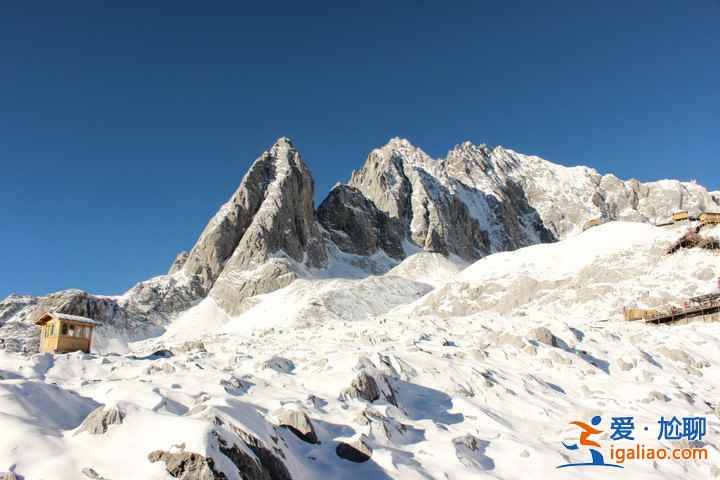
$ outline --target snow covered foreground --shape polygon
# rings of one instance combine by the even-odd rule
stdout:
[[[238,463],[245,465],[244,478],[338,479],[524,479],[544,478],[571,479],[706,479],[720,476],[720,323],[697,323],[660,327],[622,321],[623,305],[655,306],[714,290],[720,271],[720,258],[706,251],[686,250],[667,257],[663,250],[682,233],[678,230],[615,221],[566,240],[488,256],[459,272],[459,267],[436,254],[418,253],[385,275],[365,278],[301,279],[269,295],[241,315],[230,319],[207,300],[182,315],[164,336],[130,345],[130,354],[19,355],[0,352],[0,472],[12,471],[22,479],[169,479],[168,463],[148,456],[159,450],[169,455],[196,454],[192,461],[210,459],[215,478],[239,479]],[[577,441],[577,430],[567,422],[594,417],[633,416],[637,425],[655,425],[660,416],[706,416],[708,461],[625,462],[625,469],[556,469],[556,465],[583,459],[561,445]],[[285,410],[306,413],[319,444],[302,440],[290,429],[278,427]],[[337,456],[338,442],[356,443],[360,438],[372,451],[370,460],[359,464]],[[372,403],[357,394],[368,376],[377,386]],[[641,439],[648,446],[671,446],[653,431]],[[105,422],[82,421],[101,405],[105,405]],[[610,442],[605,433],[601,441],[606,457]]]

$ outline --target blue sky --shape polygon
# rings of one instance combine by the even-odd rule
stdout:
[[[280,135],[292,137],[314,174],[318,199],[362,164],[368,152],[394,136],[404,136],[436,157],[464,140],[505,146],[567,165],[584,164],[624,177],[695,179],[712,189],[720,188],[718,160],[720,149],[720,0],[606,1],[402,2],[285,2],[113,2],[23,2],[0,5],[0,299],[11,292],[41,294],[70,287],[108,294],[121,293],[137,281],[166,272],[177,251],[190,248],[208,219],[235,189],[249,164]]]

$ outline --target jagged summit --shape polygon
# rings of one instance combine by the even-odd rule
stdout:
[[[318,268],[324,264],[326,256],[314,215],[313,203],[314,183],[309,170],[289,138],[281,137],[253,163],[234,194],[209,223],[182,267],[188,275],[200,277],[204,288],[221,304],[233,311],[245,298],[279,286],[275,279],[283,277],[290,281],[294,276],[288,263],[281,260],[260,279],[244,277],[241,272],[261,266],[274,257],[284,257],[295,262]]]

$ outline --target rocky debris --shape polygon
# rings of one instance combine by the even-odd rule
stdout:
[[[7,473],[0,472],[0,480],[21,480],[12,472],[5,472]]]
[[[317,435],[311,420],[307,414],[299,409],[282,408],[274,413],[278,426],[286,428],[295,434],[300,439],[308,443],[315,444],[320,443]]]
[[[659,353],[671,360],[682,363],[689,367],[698,368],[710,367],[709,363],[695,358],[689,354],[684,350],[677,348],[671,348],[663,346],[658,349]]]
[[[271,369],[276,371],[280,373],[290,374],[295,368],[295,364],[290,360],[286,358],[279,356],[274,356],[269,359],[265,361],[261,364],[261,368],[266,369]]]
[[[670,397],[664,393],[657,391],[650,391],[647,398],[642,400],[643,403],[648,403],[654,401],[658,401],[666,403],[671,401]]]
[[[538,327],[533,329],[528,333],[527,338],[535,341],[549,346],[558,348],[562,346],[563,342],[558,337],[553,334],[551,330],[546,327]]]
[[[220,381],[221,387],[222,385],[226,392],[235,395],[240,395],[246,393],[252,385],[252,383],[236,376],[233,375],[228,378]]]
[[[386,401],[392,405],[398,406],[396,395],[389,376],[379,371],[371,361],[365,357],[361,357],[359,363],[356,369],[361,370],[353,380],[350,387],[346,388],[339,396],[340,400],[347,401],[353,399],[361,399],[372,403],[380,399]]]
[[[318,208],[317,216],[320,223],[330,235],[330,239],[343,251],[358,255],[371,255],[382,249],[388,256],[398,259],[405,257],[402,243],[404,236],[404,230],[400,221],[395,218],[391,218],[379,209],[356,188],[346,185],[335,186]]]
[[[347,399],[356,398],[360,398],[369,402],[373,402],[380,398],[380,393],[376,380],[365,371],[359,373],[355,379],[351,382],[351,387],[347,389],[341,394],[341,398]]]
[[[89,468],[84,468],[80,471],[85,477],[91,480],[110,480],[102,476],[92,468],[87,467]]]
[[[327,401],[315,395],[311,394],[307,396],[307,397],[304,403],[309,407],[318,410],[322,410],[328,403]]]
[[[682,249],[698,248],[710,250],[720,250],[720,240],[713,237],[705,237],[693,231],[690,231],[685,234],[666,250],[666,254],[672,254]]]
[[[205,344],[202,340],[191,340],[193,341],[188,341],[177,347],[176,349],[181,352],[196,352],[203,353],[207,352]]]
[[[357,439],[346,442],[339,442],[336,448],[336,452],[337,456],[346,460],[357,463],[362,463],[370,460],[372,454],[372,450],[367,442],[367,437],[364,435],[360,435]]]
[[[127,413],[117,405],[110,406],[106,405],[97,408],[88,415],[79,427],[76,433],[86,432],[90,434],[97,435],[106,433],[111,425],[117,425],[122,424]]]
[[[358,420],[358,423],[369,426],[368,432],[371,437],[397,445],[416,443],[424,438],[424,432],[404,423],[398,421],[391,417],[384,415],[373,408],[366,408]]]
[[[148,375],[153,375],[159,373],[168,375],[173,373],[177,370],[173,365],[167,362],[162,363],[154,363],[150,365],[144,369],[144,373]]]
[[[148,456],[148,460],[153,463],[160,461],[164,462],[166,470],[171,477],[181,480],[218,480],[225,479],[225,475],[221,473],[219,475],[214,469],[214,459],[195,453],[187,452],[183,451],[174,453],[158,450],[151,452]]]
[[[491,470],[495,468],[494,460],[486,455],[485,452],[490,443],[488,441],[482,440],[470,434],[453,439],[453,443],[458,460],[466,467],[484,471]]]

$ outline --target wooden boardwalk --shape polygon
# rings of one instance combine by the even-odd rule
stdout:
[[[661,324],[672,323],[686,323],[695,318],[702,317],[702,321],[720,321],[720,293],[713,293],[689,299],[688,304],[683,308],[672,307],[668,310],[660,311],[643,319],[645,323]]]

